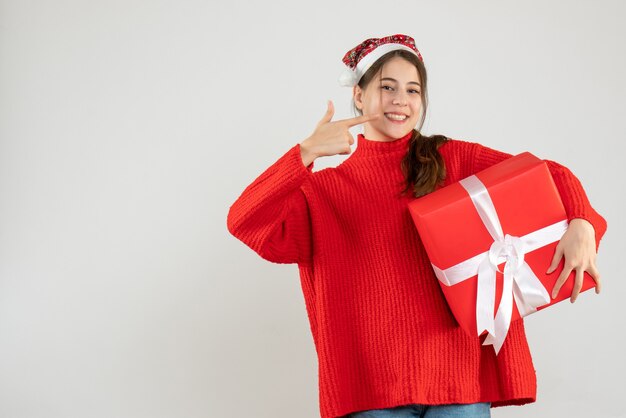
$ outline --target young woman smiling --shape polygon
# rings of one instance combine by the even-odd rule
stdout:
[[[536,376],[521,319],[511,324],[505,343],[496,357],[492,346],[482,346],[480,340],[465,333],[458,325],[448,307],[406,206],[410,201],[473,174],[512,155],[477,144],[440,135],[425,136],[420,132],[427,109],[427,77],[422,57],[410,36],[398,34],[380,38],[367,39],[345,54],[343,62],[348,66],[339,83],[351,87],[356,117],[332,122],[334,107],[330,100],[326,112],[309,137],[296,144],[261,174],[242,193],[229,209],[227,224],[229,231],[263,258],[276,263],[296,263],[318,359],[320,415],[324,418],[347,417],[490,417],[490,407],[530,403],[536,400]],[[565,267],[554,290],[558,291],[572,270],[577,270],[572,302],[577,297],[585,270],[596,279],[598,293],[600,285],[595,259],[599,242],[606,229],[606,221],[592,207],[578,179],[565,166],[546,160],[563,201],[570,225],[558,244],[550,270],[565,256]],[[316,158],[338,154],[352,154],[337,167],[311,172]],[[352,152],[354,140],[348,129],[363,123],[364,133],[357,136],[357,148]]]

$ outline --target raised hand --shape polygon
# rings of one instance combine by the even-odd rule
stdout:
[[[318,123],[313,133],[300,144],[302,160],[305,166],[307,166],[318,157],[325,156],[330,156],[340,154],[349,154],[351,150],[350,146],[354,143],[354,139],[349,130],[350,127],[376,119],[382,115],[378,114],[370,114],[342,120],[332,121],[334,113],[334,104],[329,99],[326,112]]]

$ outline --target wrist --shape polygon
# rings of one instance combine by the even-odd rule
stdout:
[[[300,152],[303,163],[305,166],[309,166],[317,157],[317,156],[312,150],[306,140],[305,140],[299,144],[300,146]]]
[[[593,225],[586,219],[584,218],[580,218],[576,217],[578,218],[573,218],[568,222],[571,223],[579,223],[585,225],[587,225],[593,227]]]
[[[572,218],[569,222],[570,227],[571,226],[580,227],[586,229],[595,235],[595,229],[592,223],[587,220],[588,219],[582,218]]]

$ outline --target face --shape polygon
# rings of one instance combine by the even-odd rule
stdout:
[[[357,85],[354,89],[354,100],[356,107],[362,111],[364,115],[380,113],[380,118],[364,123],[364,134],[366,138],[379,141],[391,141],[404,136],[414,129],[419,120],[421,107],[421,85],[417,68],[411,63],[400,57],[395,57],[385,63],[382,69],[382,74],[375,76],[364,90]]]

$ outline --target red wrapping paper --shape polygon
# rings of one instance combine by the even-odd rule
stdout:
[[[528,152],[524,152],[485,169],[475,175],[487,189],[504,234],[520,237],[555,223],[567,221],[567,216],[559,194],[545,162]],[[409,203],[409,210],[431,263],[439,269],[444,270],[489,250],[494,240],[480,216],[467,189],[457,182],[430,193]],[[478,335],[476,315],[477,307],[477,273],[470,278],[450,286],[440,282],[443,293],[454,316],[461,327],[471,335]],[[564,265],[564,257],[560,262],[559,267],[549,275],[545,273],[551,263],[559,239],[523,255],[525,261],[550,295]],[[557,296],[548,303],[537,307],[538,311],[570,297],[573,289],[575,274],[573,270]],[[496,272],[494,318],[502,298],[504,262],[497,264],[500,271]],[[581,293],[595,286],[595,280],[585,271]],[[519,320],[521,316],[514,300],[511,315],[511,321]]]

